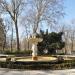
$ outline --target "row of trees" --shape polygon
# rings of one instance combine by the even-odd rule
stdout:
[[[22,26],[22,29],[21,30],[24,29],[24,30],[26,34],[25,35],[27,36],[27,39],[29,35],[37,32],[39,28],[41,28],[42,25],[50,26],[49,27],[53,25],[57,25],[59,19],[60,19],[60,17],[62,17],[63,16],[63,1],[62,0],[0,0],[0,14],[4,16],[2,16],[3,20],[5,22],[4,24],[5,24],[6,27],[6,24],[8,22],[9,25],[9,28],[6,29],[9,29],[9,31],[11,31],[11,50],[12,50],[12,41],[14,37],[13,37],[15,34],[14,34],[14,31],[16,32],[16,45],[17,45],[17,50],[20,51],[19,29],[18,28],[20,28]],[[9,32],[7,33],[7,31],[6,31],[6,36],[8,36]],[[6,16],[6,20],[8,19],[8,21],[5,21],[5,16]],[[11,28],[11,30],[9,28]],[[7,26],[8,27],[8,26]],[[20,32],[21,32],[21,31]],[[24,34],[23,34],[24,35]],[[6,37],[7,38],[7,37]]]

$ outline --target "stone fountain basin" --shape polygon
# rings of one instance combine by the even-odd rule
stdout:
[[[26,61],[24,62],[29,61],[50,61],[57,60],[57,58],[56,57],[44,56],[38,56],[38,60],[32,60],[32,57],[27,57],[19,58],[15,61],[24,61],[22,62]]]

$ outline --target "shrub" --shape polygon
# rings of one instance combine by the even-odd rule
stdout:
[[[8,50],[3,53],[5,54],[9,54],[20,55],[31,55],[32,53],[32,51],[30,50],[20,51],[16,51],[12,52]]]

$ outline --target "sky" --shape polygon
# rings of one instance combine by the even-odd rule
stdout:
[[[70,24],[70,21],[74,19],[75,21],[75,0],[64,0],[64,6],[63,4],[64,8],[65,9],[63,9],[65,14],[63,18],[61,19],[60,20],[60,24],[64,23],[68,24],[66,23]],[[46,28],[48,27],[44,26],[44,30],[48,29]]]
[[[73,19],[75,19],[75,0],[64,0],[64,14],[65,12],[64,18],[61,19],[61,23],[62,22],[65,23],[63,22],[68,22]],[[44,26],[44,30],[45,30],[49,27],[46,28],[46,26]],[[9,1],[11,0],[7,0]],[[22,30],[22,29],[21,28],[21,30]]]
[[[62,19],[66,20],[70,20],[74,18],[75,18],[75,0],[64,0],[64,12],[67,14],[63,16],[65,17]],[[6,1],[11,1],[9,0],[8,0]]]
[[[74,19],[75,21],[75,0],[64,0],[64,6],[63,4],[64,8],[65,9],[63,9],[65,14],[63,18],[61,20],[60,18],[60,23],[70,23],[70,21]],[[47,28],[44,24],[44,29],[45,31],[48,27]]]
[[[74,19],[75,19],[75,0],[64,0],[64,10],[65,14],[63,19],[64,21],[68,21]]]

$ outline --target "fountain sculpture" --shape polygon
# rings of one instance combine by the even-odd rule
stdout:
[[[29,37],[29,40],[32,44],[32,60],[38,60],[37,51],[37,46],[38,42],[40,42],[44,39],[38,38],[35,36],[37,35],[33,35],[30,39]]]

